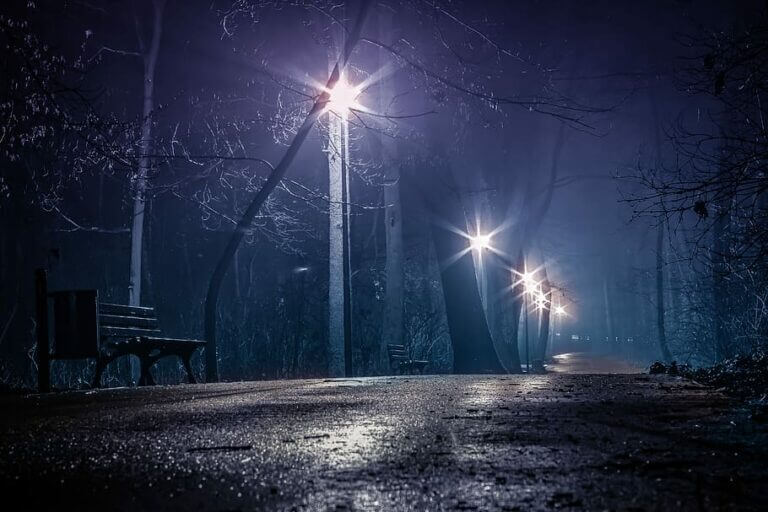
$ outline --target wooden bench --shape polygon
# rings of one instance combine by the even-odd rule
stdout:
[[[155,362],[164,357],[175,356],[180,358],[187,374],[188,383],[196,382],[191,367],[191,358],[196,349],[204,346],[205,342],[201,340],[170,338],[164,337],[159,329],[154,308],[105,303],[100,301],[97,290],[67,290],[48,292],[47,287],[47,276],[45,271],[38,270],[36,277],[37,322],[39,388],[41,392],[50,391],[50,359],[82,359],[95,358],[97,362],[92,387],[100,387],[102,374],[107,365],[121,356],[134,355],[139,358],[141,371],[139,385],[154,385],[150,369]],[[52,298],[53,305],[53,351],[50,346],[49,321],[49,302]]]
[[[428,363],[428,361],[422,360],[413,360],[408,354],[404,345],[394,344],[387,344],[390,366],[391,369],[397,369],[400,374],[409,373],[416,371],[422,374]]]

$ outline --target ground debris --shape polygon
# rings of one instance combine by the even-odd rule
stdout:
[[[758,351],[752,354],[735,356],[709,367],[696,368],[686,365],[679,365],[674,361],[668,365],[658,361],[652,364],[649,369],[649,374],[664,374],[683,377],[721,390],[731,395],[746,399],[764,398],[768,392],[768,353]]]

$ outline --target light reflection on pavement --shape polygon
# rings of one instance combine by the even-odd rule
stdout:
[[[559,354],[552,357],[552,362],[547,365],[547,371],[558,373],[577,374],[635,374],[644,372],[645,368],[635,363],[629,362],[617,356],[594,354],[583,352],[574,352],[570,353]]]

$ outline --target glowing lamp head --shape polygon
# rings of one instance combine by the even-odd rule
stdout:
[[[357,100],[362,91],[357,87],[353,86],[347,82],[342,75],[333,88],[329,90],[329,99],[327,109],[331,110],[336,113],[342,115],[346,114],[350,110],[361,108]]]
[[[562,316],[566,314],[566,311],[564,306],[560,305],[556,307],[555,312],[558,316]]]
[[[533,293],[536,289],[538,283],[534,280],[532,272],[524,272],[522,275],[522,281],[525,288],[526,292]]]
[[[479,250],[488,249],[490,246],[491,236],[486,234],[479,234],[470,238],[471,249]]]

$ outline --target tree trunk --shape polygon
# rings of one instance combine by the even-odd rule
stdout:
[[[330,95],[328,91],[334,87],[347,64],[352,51],[357,43],[370,6],[370,0],[362,0],[355,24],[349,33],[343,51],[326,84],[325,91],[318,97],[278,165],[272,169],[266,181],[249,205],[231,236],[210,279],[205,303],[204,318],[206,346],[206,379],[209,383],[218,381],[216,331],[216,316],[219,293],[224,278],[235,253],[258,211],[274,189],[282,179],[309,133],[328,103]]]
[[[296,324],[294,332],[291,368],[291,375],[295,378],[299,378],[299,355],[301,351],[303,336],[304,332],[303,319],[305,296],[305,286],[306,270],[300,269],[298,272],[298,298],[296,312]]]
[[[436,253],[439,263],[448,325],[454,354],[453,371],[459,374],[484,373],[507,373],[498,357],[486,320],[478,288],[474,264],[467,239],[446,226],[454,226],[465,231],[467,227],[466,217],[459,197],[456,192],[450,170],[445,160],[437,159],[437,164],[408,173],[409,183],[412,177],[431,213],[431,229]]]
[[[665,222],[661,216],[657,230],[656,257],[656,282],[657,312],[656,316],[657,322],[657,334],[659,346],[663,360],[668,363],[672,360],[667,341],[665,328],[664,273],[664,230]],[[655,137],[655,166],[658,170],[662,168],[662,153],[661,122],[658,110],[658,100],[651,94],[651,108],[654,121]]]
[[[138,171],[136,176],[132,214],[130,267],[129,272],[129,306],[140,306],[142,294],[142,269],[144,246],[143,240],[144,234],[147,182],[152,163],[151,159],[152,143],[152,117],[154,109],[154,95],[155,73],[162,30],[163,12],[165,0],[153,0],[153,17],[151,41],[149,47],[145,48],[143,42],[141,34],[138,34],[143,60],[143,98],[141,128],[141,138],[139,142],[139,154]],[[134,382],[138,382],[140,370],[135,358],[129,357],[129,371]]]
[[[384,186],[386,250],[386,291],[382,332],[382,338],[380,359],[388,364],[387,345],[392,344],[400,345],[404,343],[403,336],[404,329],[403,310],[404,288],[404,258],[402,224],[402,209],[400,197],[400,187],[399,170],[393,168],[390,179]]]
[[[142,256],[147,180],[151,166],[152,136],[152,117],[154,109],[154,95],[155,73],[162,30],[164,0],[154,0],[153,5],[153,20],[151,41],[149,47],[145,49],[139,33],[140,44],[143,56],[143,99],[139,165],[135,181],[135,193],[132,216],[131,243],[131,253],[129,277],[129,304],[133,306],[139,306],[141,302],[142,268]]]
[[[656,264],[657,325],[657,333],[659,346],[663,360],[667,363],[671,362],[672,358],[668,347],[665,328],[665,320],[664,316],[665,312],[664,289],[664,223],[662,220],[657,227]]]
[[[387,344],[405,345],[404,302],[404,267],[403,226],[401,197],[400,166],[397,143],[391,139],[383,132],[375,139],[371,133],[372,153],[380,155],[386,178],[383,188],[385,248],[385,293],[381,339],[376,366],[382,375],[397,370],[390,367]],[[396,13],[383,9],[378,14],[378,39],[392,38],[399,30],[395,19]],[[389,109],[392,96],[396,94],[390,82],[383,80],[378,83],[377,106],[379,112],[385,112]],[[391,57],[386,50],[379,48],[377,52],[377,69],[383,69]]]
[[[329,283],[328,288],[329,338],[329,362],[328,373],[330,377],[343,377],[345,373],[345,335],[344,331],[345,321],[344,256],[345,249],[343,201],[344,203],[344,143],[342,129],[342,120],[334,112],[328,112],[328,143],[327,147],[329,178]]]
[[[613,318],[608,283],[608,276],[607,274],[603,276],[603,296],[604,304],[605,322],[607,333],[607,337],[611,348],[615,348],[616,341],[616,336],[614,328]]]
[[[486,308],[488,321],[495,347],[503,365],[507,368],[510,373],[521,373],[520,360],[517,337],[521,306],[515,290],[510,292],[509,287],[512,282],[512,272],[505,266],[496,261],[494,265],[489,264],[487,271],[489,297]],[[488,260],[494,260],[493,255],[488,254]]]
[[[712,268],[714,313],[715,354],[716,362],[726,359],[729,355],[728,331],[725,324],[728,306],[727,301],[727,290],[725,278],[727,262],[726,258],[725,227],[728,221],[727,214],[719,208],[713,226],[713,241],[714,251]]]

